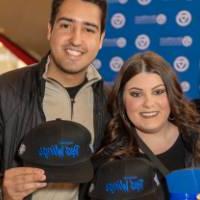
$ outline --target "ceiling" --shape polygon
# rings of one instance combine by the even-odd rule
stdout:
[[[48,48],[48,42],[46,38],[47,32],[47,25],[49,17],[50,8],[51,0],[13,0],[0,0],[0,33],[2,33],[8,37],[17,44],[25,50],[29,52],[31,55],[37,59],[39,59],[47,52]]]

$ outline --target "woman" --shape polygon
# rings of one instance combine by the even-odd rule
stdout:
[[[120,71],[110,96],[109,103],[109,108],[111,108],[112,118],[108,126],[108,130],[102,147],[95,159],[98,160],[98,165],[108,160],[119,159],[123,159],[129,157],[144,157],[151,160],[140,144],[143,143],[158,160],[166,167],[169,172],[178,169],[187,167],[198,166],[200,162],[200,143],[197,138],[200,132],[200,118],[193,104],[186,99],[178,82],[176,76],[168,62],[156,53],[148,51],[143,53],[137,54],[129,59],[123,66]],[[160,169],[154,162],[154,167]],[[162,171],[160,178],[162,181]]]

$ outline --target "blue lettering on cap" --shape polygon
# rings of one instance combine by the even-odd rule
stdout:
[[[144,190],[144,180],[136,177],[130,176],[125,176],[127,177],[123,177],[123,178],[112,183],[106,183],[105,186],[105,191],[109,193],[116,194],[114,193],[120,192],[127,193],[132,191],[139,192]]]
[[[38,149],[38,153],[39,157],[46,159],[53,158],[51,157],[56,157],[62,159],[66,157],[77,158],[79,156],[80,152],[79,153],[80,147],[78,144],[74,144],[73,142],[69,141],[62,141],[57,144],[54,144],[48,147],[41,147]]]

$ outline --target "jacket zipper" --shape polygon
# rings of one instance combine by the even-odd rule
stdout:
[[[75,99],[74,98],[70,98],[71,104],[71,121],[73,119],[74,109]]]

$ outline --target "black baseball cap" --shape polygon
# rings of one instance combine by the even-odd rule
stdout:
[[[93,167],[90,159],[92,154],[91,147],[90,149],[91,136],[89,130],[81,124],[71,121],[67,121],[58,119],[51,121],[45,122],[34,128],[25,136],[20,146],[18,153],[23,162],[24,166],[36,167],[44,170],[47,178],[47,182],[62,182],[79,183],[83,183],[87,182],[91,180],[93,176]]]
[[[135,158],[131,159],[116,160],[109,161],[104,164],[98,169],[92,185],[90,195],[91,199],[100,200],[144,200],[157,199],[155,195],[157,194],[158,190],[158,185],[159,183],[157,179],[157,175],[154,169],[149,161],[143,158]]]

